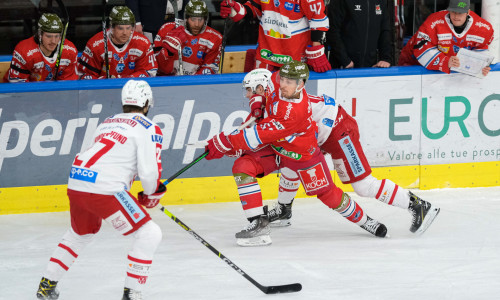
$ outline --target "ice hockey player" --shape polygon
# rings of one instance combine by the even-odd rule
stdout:
[[[403,66],[408,65],[421,65],[430,70],[438,70],[446,73],[450,73],[450,67],[460,67],[460,62],[457,54],[460,48],[464,48],[475,51],[485,51],[493,40],[493,28],[491,24],[470,10],[470,0],[450,0],[448,9],[431,14],[424,22],[402,50],[399,60],[399,65]],[[482,73],[485,77],[491,69],[488,65],[482,69]]]
[[[144,208],[156,207],[166,191],[165,185],[159,180],[162,172],[161,162],[162,134],[161,129],[146,116],[153,104],[152,91],[148,83],[142,80],[129,80],[122,89],[122,101],[123,113],[114,115],[106,119],[99,125],[94,134],[92,143],[86,150],[75,157],[70,173],[67,192],[70,204],[71,226],[65,234],[51,257],[39,285],[37,299],[58,299],[59,293],[56,289],[56,285],[100,229],[102,220],[106,221],[119,233],[125,236],[129,235],[133,237],[133,243],[127,257],[127,267],[123,300],[140,299],[151,268],[153,256],[162,238],[161,228],[152,221],[150,216]],[[131,184],[138,174],[144,190],[135,197],[129,191]],[[92,290],[82,286],[82,293]]]
[[[324,42],[329,26],[329,20],[325,13],[325,4],[323,0],[307,0],[285,1],[273,0],[269,1],[249,0],[243,5],[234,0],[222,0],[220,8],[222,18],[230,17],[235,23],[244,18],[258,18],[260,22],[258,38],[258,45],[255,57],[255,68],[265,68],[275,72],[284,64],[292,60],[305,61],[316,72],[325,72],[332,69],[325,54]]]
[[[371,168],[362,148],[358,126],[356,120],[345,111],[340,105],[336,104],[334,99],[326,95],[320,96],[308,95],[312,108],[312,116],[318,127],[318,144],[322,152],[330,154],[335,168],[343,184],[351,184],[354,190],[359,196],[375,198],[383,203],[409,210],[412,216],[410,232],[422,233],[430,226],[440,209],[387,179],[379,180],[372,175]],[[286,173],[282,173],[280,179],[278,202],[274,208],[268,211],[268,216],[271,226],[289,226],[292,215],[292,203],[300,185],[300,179],[287,177]],[[272,75],[268,70],[258,69],[247,74],[243,84],[247,91],[247,98],[251,99],[249,95],[254,94],[257,99],[259,95],[263,96],[268,84],[267,78]],[[260,115],[259,106],[256,111],[252,110],[252,115]]]
[[[35,35],[18,43],[13,52],[10,68],[6,73],[4,77],[4,82],[23,82],[59,80],[74,80],[78,79],[76,72],[77,50],[73,43],[67,39],[64,40],[63,50],[60,59],[59,67],[57,77],[56,74],[56,64],[58,57],[63,29],[63,25],[60,18],[56,14],[48,13],[44,13],[38,21],[38,29]]]
[[[109,16],[111,28],[107,30],[107,40],[109,72],[111,78],[125,78],[152,77],[156,76],[157,70],[157,64],[150,41],[143,35],[134,31],[135,21],[135,17],[129,8],[125,6],[114,6]],[[103,33],[99,32],[92,37],[88,42],[78,62],[78,71],[82,79],[99,79],[106,78],[106,63],[104,55],[105,51]]]
[[[209,13],[206,3],[201,0],[190,0],[185,7],[184,18],[185,26],[178,26],[173,22],[166,23],[160,29],[154,41],[155,49],[159,49],[156,55],[158,63],[160,75],[181,75],[179,71],[179,52],[181,52],[182,58],[183,75],[216,74],[219,72],[219,66],[222,38],[221,34],[207,25]]]
[[[256,124],[237,132],[227,135],[222,132],[210,139],[206,148],[209,152],[206,157],[208,160],[221,158],[225,155],[232,155],[244,151],[243,155],[235,161],[232,170],[238,189],[239,196],[246,216],[250,223],[240,232],[236,233],[237,244],[243,246],[267,245],[271,243],[269,219],[263,206],[261,192],[257,179],[265,176],[278,169],[288,178],[299,181],[304,185],[307,195],[316,195],[323,203],[362,228],[379,237],[385,237],[387,230],[384,225],[367,216],[359,205],[334,184],[324,157],[317,144],[316,135],[317,127],[311,116],[310,96],[304,87],[309,75],[307,64],[296,61],[292,61],[282,66],[272,77],[265,96],[253,95],[250,100],[253,116],[259,117],[256,112],[265,110],[266,116]],[[245,86],[253,85],[254,90],[259,88],[259,83],[251,81],[252,75],[246,75]]]

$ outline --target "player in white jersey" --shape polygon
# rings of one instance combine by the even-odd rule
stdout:
[[[38,289],[37,299],[58,299],[59,293],[56,289],[56,285],[86,246],[100,229],[102,220],[106,221],[118,232],[123,235],[130,235],[134,237],[132,248],[128,253],[127,266],[123,299],[142,299],[141,295],[148,276],[154,254],[162,238],[161,228],[153,222],[144,207],[151,208],[156,206],[166,191],[165,185],[159,180],[162,170],[160,157],[163,137],[161,129],[146,116],[153,103],[152,91],[147,82],[140,80],[129,80],[122,89],[123,113],[111,116],[98,126],[94,134],[92,143],[86,150],[76,156],[70,171],[67,194],[70,202],[71,226],[62,239],[51,257]],[[129,191],[136,176],[140,177],[144,191],[139,193],[136,199]]]
[[[409,191],[399,186],[388,179],[377,180],[371,173],[371,168],[361,146],[359,132],[356,120],[347,113],[341,106],[336,104],[334,99],[326,95],[320,96],[309,95],[312,108],[312,116],[318,127],[318,144],[323,152],[331,155],[337,173],[344,184],[351,184],[355,192],[361,197],[372,197],[386,204],[409,210],[412,216],[411,232],[422,233],[428,228],[440,210],[427,201],[423,200]],[[278,203],[273,209],[268,211],[268,216],[273,226],[289,226],[292,214],[291,208],[295,196],[300,185],[300,181],[288,179],[282,172],[280,180]],[[270,76],[270,72],[264,69],[258,69],[262,72],[252,72],[248,74],[257,74],[252,78],[245,78],[244,86],[247,90],[247,98],[249,92],[264,94],[264,89],[267,88],[268,81],[262,79]],[[250,101],[251,115],[258,116],[260,107]],[[259,90],[256,85],[262,86]]]

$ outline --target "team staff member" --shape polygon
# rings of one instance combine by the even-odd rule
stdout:
[[[470,10],[470,0],[450,0],[448,9],[431,14],[420,27],[416,34],[409,40],[407,44],[402,50],[399,60],[399,65],[403,66],[408,65],[421,65],[430,70],[438,70],[446,73],[450,73],[450,67],[460,67],[460,62],[457,54],[460,48],[464,48],[476,51],[486,51],[493,38],[493,28],[491,24]],[[482,73],[485,77],[492,68],[488,66],[483,68]]]
[[[328,15],[330,22],[330,30],[327,34],[327,43],[330,47],[330,62],[333,68],[355,68],[378,67],[390,67],[393,58],[391,50],[392,40],[388,5],[386,0],[333,0],[329,2],[328,11]]]
[[[129,8],[124,6],[115,6],[112,10],[109,17],[111,26],[111,29],[107,30],[107,45],[108,51],[109,73],[111,78],[144,77],[152,77],[156,76],[157,68],[157,63],[149,40],[143,35],[134,31],[135,21],[135,17]],[[99,32],[92,37],[87,43],[86,47],[79,60],[78,71],[83,79],[97,79],[106,78],[106,63],[104,54],[105,52],[103,33]]]
[[[4,82],[25,82],[55,80],[74,80],[78,79],[76,72],[77,50],[73,43],[67,39],[65,39],[57,76],[56,75],[56,63],[61,43],[61,35],[63,31],[63,25],[60,19],[56,14],[48,13],[44,13],[40,18],[38,22],[38,31],[33,37],[23,40],[17,44],[13,53],[10,68],[6,73],[4,77]]]
[[[56,289],[57,284],[70,268],[78,256],[91,241],[101,227],[102,220],[106,221],[118,232],[123,235],[131,235],[133,239],[132,247],[128,254],[123,299],[141,299],[141,293],[147,280],[152,263],[153,256],[162,238],[161,230],[143,207],[152,208],[156,206],[166,191],[166,187],[160,182],[161,168],[162,130],[146,116],[153,103],[152,91],[147,82],[140,80],[129,80],[122,89],[122,113],[110,117],[97,127],[93,137],[93,142],[86,150],[75,157],[70,173],[67,192],[70,203],[71,226],[63,237],[51,257],[41,280],[37,294],[37,299],[58,299],[59,293]],[[140,177],[144,191],[139,193],[136,199],[129,191],[136,175]]]

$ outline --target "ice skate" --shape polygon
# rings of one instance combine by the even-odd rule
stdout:
[[[269,220],[267,215],[260,215],[254,219],[241,231],[235,234],[236,239],[238,245],[243,246],[259,246],[268,245],[272,243],[270,236],[270,231]]]
[[[37,298],[38,299],[42,299],[49,300],[58,299],[59,297],[59,292],[56,288],[57,282],[55,281],[51,281],[44,277],[43,277],[40,282],[38,290],[36,294]]]
[[[270,225],[272,227],[282,227],[291,226],[292,208],[293,198],[291,204],[282,204],[278,202],[274,207],[274,208],[268,211],[267,215],[269,219]]]
[[[367,218],[366,222],[362,225],[360,227],[371,233],[376,236],[381,238],[385,237],[387,233],[387,229],[385,225],[367,216]]]
[[[142,292],[127,288],[124,288],[124,292],[122,300],[142,300]]]
[[[410,197],[410,203],[408,209],[412,215],[412,223],[410,229],[410,231],[417,234],[421,234],[427,230],[427,229],[432,223],[438,214],[441,208],[434,207],[428,202],[423,200],[409,191]]]

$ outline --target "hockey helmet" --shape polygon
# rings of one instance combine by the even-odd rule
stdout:
[[[63,31],[63,25],[61,19],[56,14],[50,13],[44,13],[40,18],[38,21],[38,29],[43,32],[52,33],[62,33]]]
[[[130,25],[134,26],[136,22],[135,21],[135,17],[131,10],[128,7],[124,6],[115,6],[111,11],[109,17],[111,25]]]
[[[288,78],[293,79],[298,79],[296,80],[302,79],[305,83],[309,77],[309,70],[307,64],[299,61],[292,60],[284,65],[280,68],[279,73],[280,77]]]
[[[253,70],[247,74],[245,76],[243,82],[243,87],[244,89],[249,88],[255,93],[258,86],[261,85],[264,89],[264,91],[267,87],[272,74],[269,70],[263,68],[259,68]]]
[[[148,107],[153,107],[153,98],[152,89],[146,81],[142,80],[129,80],[122,89],[122,106],[128,105],[142,107],[146,106],[146,102],[148,102]]]
[[[205,2],[201,0],[190,0],[186,5],[184,14],[184,18],[186,19],[190,17],[204,17],[207,21],[209,14],[209,12],[207,6]]]

